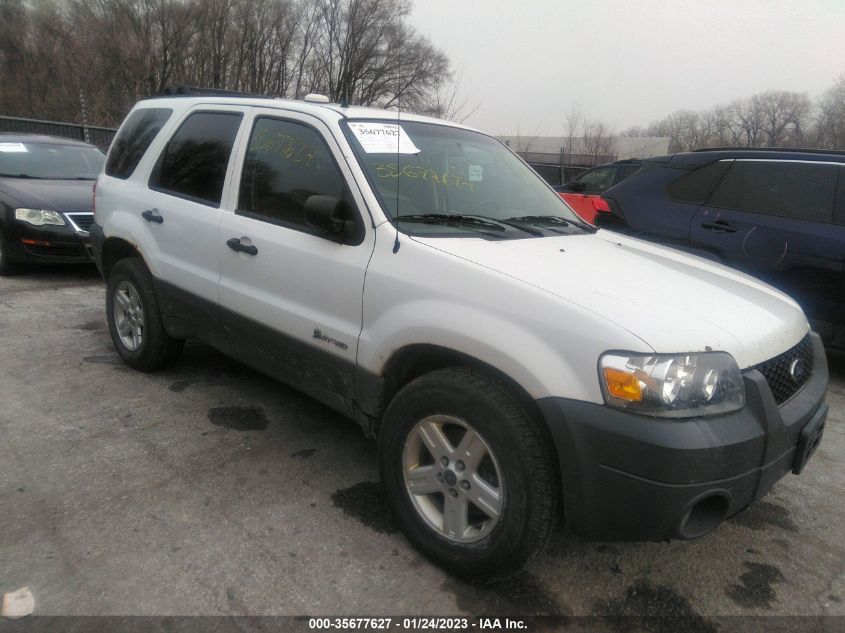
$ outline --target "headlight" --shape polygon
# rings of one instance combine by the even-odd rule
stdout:
[[[48,225],[64,225],[65,222],[63,218],[58,212],[50,210],[33,209],[27,208],[19,208],[15,210],[15,219],[37,226]]]
[[[680,355],[629,355],[614,352],[603,355],[600,360],[600,377],[605,398],[608,405],[647,415],[672,418],[689,417],[736,411],[744,407],[745,397],[744,382],[738,366],[732,356],[724,352],[714,352]]]

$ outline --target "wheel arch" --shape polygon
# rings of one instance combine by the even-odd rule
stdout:
[[[394,396],[404,387],[415,379],[430,372],[451,367],[469,367],[483,372],[502,382],[526,408],[534,419],[552,452],[556,478],[560,481],[559,461],[550,430],[537,402],[523,385],[505,372],[489,363],[467,353],[431,343],[420,343],[407,345],[394,351],[385,363],[381,376],[365,376],[359,371],[356,386],[358,404],[371,423],[363,428],[368,435],[377,437],[384,413]]]
[[[103,242],[102,253],[102,271],[104,279],[108,280],[109,275],[115,264],[121,260],[130,257],[137,257],[143,260],[145,264],[149,268],[141,253],[135,245],[129,241],[118,237],[109,237]]]
[[[517,399],[523,406],[535,423],[544,440],[545,448],[549,451],[550,465],[558,501],[558,520],[564,522],[564,510],[562,489],[563,483],[561,466],[557,448],[547,421],[536,401],[525,387],[505,372],[485,361],[466,353],[434,344],[410,344],[396,350],[388,359],[384,366],[383,374],[380,378],[381,390],[375,394],[379,402],[373,402],[378,408],[375,418],[368,416],[370,423],[369,429],[363,425],[366,433],[377,438],[383,422],[383,415],[391,401],[400,390],[417,378],[437,370],[458,367],[468,367],[492,377],[504,385]],[[359,406],[365,403],[359,402]]]

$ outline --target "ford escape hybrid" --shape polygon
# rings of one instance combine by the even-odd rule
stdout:
[[[800,473],[823,435],[828,372],[824,351],[797,304],[781,293],[727,267],[585,224],[519,157],[488,135],[448,122],[379,110],[312,102],[195,94],[138,102],[118,132],[97,185],[92,243],[97,263],[107,283],[107,319],[116,350],[128,365],[147,372],[174,362],[185,338],[195,337],[352,417],[377,444],[385,492],[404,534],[424,554],[458,575],[487,579],[512,573],[543,548],[561,515],[572,532],[594,538],[633,540],[700,537],[762,496],[787,472]]]

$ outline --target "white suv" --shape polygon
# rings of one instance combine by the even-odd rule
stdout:
[[[721,265],[587,225],[519,158],[491,136],[452,123],[380,110],[311,102],[190,93],[138,102],[118,131],[96,189],[96,224],[90,229],[96,260],[107,283],[107,316],[114,344],[127,365],[146,371],[163,367],[177,358],[183,340],[192,336],[308,394],[355,420],[378,444],[383,485],[400,527],[415,547],[457,575],[487,579],[512,573],[543,548],[560,516],[574,533],[605,540],[696,538],[761,497],[788,471],[799,473],[821,438],[826,412],[827,367],[824,350],[795,301],[762,283]]]

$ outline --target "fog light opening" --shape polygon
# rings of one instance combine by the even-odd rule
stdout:
[[[728,498],[722,495],[715,494],[706,497],[695,503],[687,513],[681,523],[679,531],[681,537],[687,539],[699,538],[712,530],[725,518],[728,508]]]

